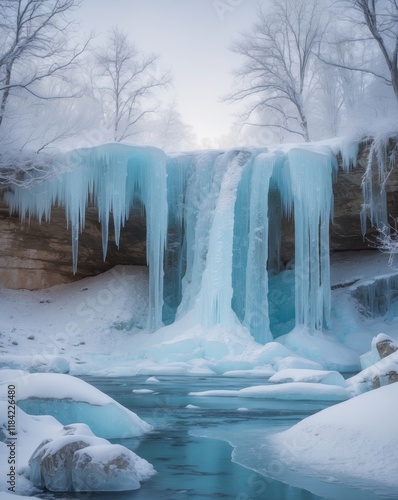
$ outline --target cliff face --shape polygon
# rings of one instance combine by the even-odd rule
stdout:
[[[72,272],[71,234],[66,224],[64,210],[60,208],[53,209],[50,223],[33,221],[20,222],[18,215],[9,216],[8,208],[4,204],[0,204],[0,286],[15,289],[38,289],[69,282],[101,273],[118,264],[146,265],[146,233],[145,218],[139,207],[135,207],[121,232],[120,250],[116,247],[111,223],[107,256],[104,262],[102,255],[101,230],[96,208],[88,208],[85,228],[79,238],[79,249],[78,270],[75,276]],[[333,184],[334,198],[334,217],[330,232],[330,251],[337,251],[369,249],[369,240],[373,241],[377,231],[368,224],[365,240],[361,233],[360,216],[362,205],[362,179],[368,158],[368,149],[364,146],[361,150],[357,166],[348,173],[339,168],[337,181]],[[294,221],[283,220],[281,257],[286,262],[294,257]],[[393,217],[398,217],[398,169],[394,169],[389,177],[387,186],[389,214]]]
[[[0,286],[15,289],[39,289],[58,284],[68,283],[78,279],[99,274],[119,264],[146,265],[146,232],[145,221],[139,208],[135,209],[121,234],[120,245],[120,252],[115,244],[113,230],[110,231],[107,259],[103,261],[102,250],[101,227],[98,221],[97,209],[88,208],[85,228],[79,239],[79,262],[76,276],[72,272],[71,234],[66,225],[64,209],[58,208],[53,209],[50,223],[35,221],[21,223],[17,215],[9,216],[8,209],[3,203],[0,207]]]
[[[330,231],[331,251],[335,251],[369,249],[369,242],[373,241],[378,232],[371,224],[368,219],[365,239],[362,235],[360,220],[360,214],[362,207],[363,200],[362,195],[362,180],[365,172],[369,154],[369,146],[362,145],[356,167],[349,172],[344,172],[339,166],[338,179],[333,185],[334,199],[334,216]],[[390,174],[386,185],[387,199],[387,210],[391,218],[390,222],[398,216],[398,168],[394,168]],[[373,165],[375,191],[379,190],[377,178],[377,166]]]

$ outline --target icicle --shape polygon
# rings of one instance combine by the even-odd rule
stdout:
[[[186,204],[185,195],[187,188],[187,180],[190,175],[194,166],[195,154],[177,154],[170,157],[167,166],[167,191],[169,212],[167,249],[166,253],[165,264],[164,297],[163,318],[164,324],[169,324],[174,321],[177,309],[182,299],[182,284],[186,266],[186,250],[184,222]]]
[[[351,141],[346,143],[341,146],[340,151],[342,159],[342,168],[344,172],[349,172],[351,168],[355,167],[357,163],[358,159],[359,147],[359,142],[355,141]]]
[[[86,206],[90,197],[97,207],[102,228],[102,239],[103,255],[105,260],[108,245],[109,215],[113,214],[116,244],[119,244],[120,229],[127,217],[137,193],[146,211],[147,233],[147,260],[150,272],[150,288],[148,326],[151,330],[159,328],[162,323],[163,285],[163,264],[166,241],[168,207],[167,202],[166,169],[166,156],[164,152],[155,148],[145,147],[136,147],[119,144],[108,144],[94,148],[89,148],[72,151],[67,157],[67,163],[74,166],[72,170],[64,172],[57,177],[32,186],[27,189],[16,187],[4,197],[12,213],[18,211],[22,219],[26,216],[49,220],[52,206],[56,204],[65,207],[67,225],[71,227],[72,241],[73,271],[77,271],[79,234],[84,226]]]
[[[386,184],[389,176],[395,165],[395,149],[389,156],[388,148],[391,137],[387,134],[374,139],[370,147],[368,155],[368,160],[365,173],[362,180],[363,204],[361,214],[361,222],[362,234],[366,235],[367,217],[369,217],[371,224],[387,235],[389,235],[389,229],[387,207],[387,203]]]
[[[295,148],[289,151],[288,155],[294,204],[295,236],[295,297],[296,325],[307,325],[311,331],[322,328],[324,323],[328,327],[330,316],[330,271],[329,248],[329,223],[332,206],[332,175],[334,159],[330,150],[326,148],[314,150]]]
[[[256,341],[262,344],[274,340],[269,328],[268,295],[268,273],[267,269],[268,253],[268,201],[269,185],[275,163],[275,156],[265,153],[257,156],[254,161],[251,183],[250,215],[249,224],[249,241],[246,274],[245,314],[243,323],[249,330]]]

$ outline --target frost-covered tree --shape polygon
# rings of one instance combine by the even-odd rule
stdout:
[[[94,93],[102,105],[104,119],[108,127],[112,129],[113,140],[117,142],[127,139],[136,133],[138,123],[149,114],[155,112],[157,108],[157,104],[154,98],[155,91],[170,84],[170,75],[166,72],[159,72],[157,67],[159,58],[156,54],[147,56],[139,53],[133,44],[129,41],[128,36],[115,26],[109,33],[104,47],[96,52],[96,61],[97,73],[95,78]]]
[[[313,62],[315,48],[323,36],[326,24],[323,2],[312,0],[275,0],[267,10],[259,10],[257,21],[252,29],[234,43],[232,50],[243,57],[243,65],[235,73],[238,88],[228,99],[232,101],[248,101],[249,103],[245,119],[248,124],[253,117],[257,122],[251,124],[263,127],[274,127],[300,136],[306,141],[311,140],[308,122],[308,112],[309,102],[314,86]]]
[[[171,101],[166,107],[159,112],[158,117],[154,124],[155,132],[154,143],[159,147],[168,151],[177,151],[185,149],[189,149],[192,145],[194,140],[192,129],[193,128],[184,122],[178,109],[175,101]]]
[[[48,90],[56,86],[55,82],[61,80],[65,82],[82,54],[87,47],[88,41],[74,44],[71,41],[74,27],[67,15],[80,4],[80,0],[1,0],[0,6],[0,126],[2,125],[6,114],[7,106],[13,94],[28,93],[37,98],[48,99],[71,97],[76,93],[70,90],[61,96]],[[52,86],[46,85],[46,93],[42,92],[41,82],[53,81]]]
[[[80,4],[82,0],[0,0],[0,186],[8,186],[14,184],[28,185],[54,174],[64,167],[54,153],[54,146],[80,133],[85,122],[74,100],[82,94],[77,77],[80,60],[87,47],[91,37],[84,41],[75,39],[78,27],[71,18],[71,14]]]
[[[343,9],[339,14],[348,24],[347,33],[339,43],[347,47],[355,45],[358,51],[366,47],[366,53],[361,57],[355,57],[348,60],[339,60],[332,56],[325,56],[321,58],[326,62],[340,68],[363,73],[382,80],[391,87],[398,101],[398,0],[344,0],[338,4]],[[372,45],[377,48],[377,57],[373,57],[375,53],[372,49]],[[380,54],[385,64],[380,66]]]

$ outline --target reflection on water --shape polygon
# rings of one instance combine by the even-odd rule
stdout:
[[[336,497],[328,486],[321,489],[321,497],[306,490],[311,489],[312,479],[307,479],[294,487],[277,480],[279,473],[272,457],[264,463],[264,453],[258,453],[264,433],[289,427],[303,418],[327,406],[326,402],[278,401],[254,399],[199,397],[188,396],[189,391],[202,391],[210,389],[238,389],[252,385],[262,385],[264,381],[257,379],[234,379],[218,377],[159,377],[160,383],[146,384],[147,377],[135,377],[111,379],[85,377],[87,381],[136,413],[155,427],[153,432],[140,438],[112,440],[129,448],[154,465],[158,474],[143,484],[140,490],[118,494],[58,495],[41,494],[40,498],[89,498],[95,500],[169,500],[187,499],[264,500],[310,500],[329,498],[371,500],[374,496],[367,496],[362,492],[339,490],[340,497]],[[133,389],[152,389],[154,393],[132,393]],[[237,445],[235,452],[229,443]],[[266,476],[254,471],[266,472]],[[230,460],[233,452],[235,461]],[[242,463],[244,467],[234,461]]]

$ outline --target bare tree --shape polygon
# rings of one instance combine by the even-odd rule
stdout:
[[[0,55],[0,127],[5,117],[6,108],[13,90],[22,90],[36,97],[44,99],[62,98],[76,96],[73,92],[59,95],[40,92],[39,84],[50,79],[66,79],[66,70],[72,70],[79,57],[86,49],[88,41],[70,46],[69,39],[74,28],[74,24],[68,19],[67,14],[79,5],[82,0],[1,0],[0,5],[0,38],[1,42]]]
[[[346,12],[348,7],[351,14],[347,19],[351,25],[351,34],[339,43],[363,45],[369,43],[369,41],[375,42],[382,55],[387,67],[387,73],[375,63],[375,59],[371,57],[364,59],[344,62],[321,56],[323,61],[341,68],[364,73],[382,80],[393,89],[395,96],[398,101],[398,0],[343,0],[341,3]],[[342,16],[347,18],[346,13]],[[367,52],[371,54],[369,50]]]
[[[177,108],[176,102],[173,99],[165,108],[160,111],[158,120],[155,124],[155,143],[164,150],[171,151],[178,151],[184,149],[189,149],[193,142],[193,137],[192,128],[184,122]]]
[[[157,105],[150,102],[155,90],[166,86],[171,82],[169,73],[157,73],[158,55],[142,56],[128,39],[127,35],[116,27],[108,35],[106,47],[96,53],[96,61],[99,71],[96,87],[103,109],[104,117],[113,130],[113,140],[119,142],[134,135],[136,125],[145,115],[155,112]]]
[[[245,62],[236,73],[240,89],[228,97],[232,101],[249,100],[250,104],[245,119],[249,120],[253,115],[262,115],[262,123],[250,123],[262,127],[275,127],[300,136],[306,141],[310,141],[310,136],[307,117],[307,103],[314,85],[312,69],[313,51],[323,34],[324,30],[322,3],[318,1],[298,0],[276,0],[269,11],[258,11],[258,20],[254,27],[233,45],[232,50],[243,57]]]

